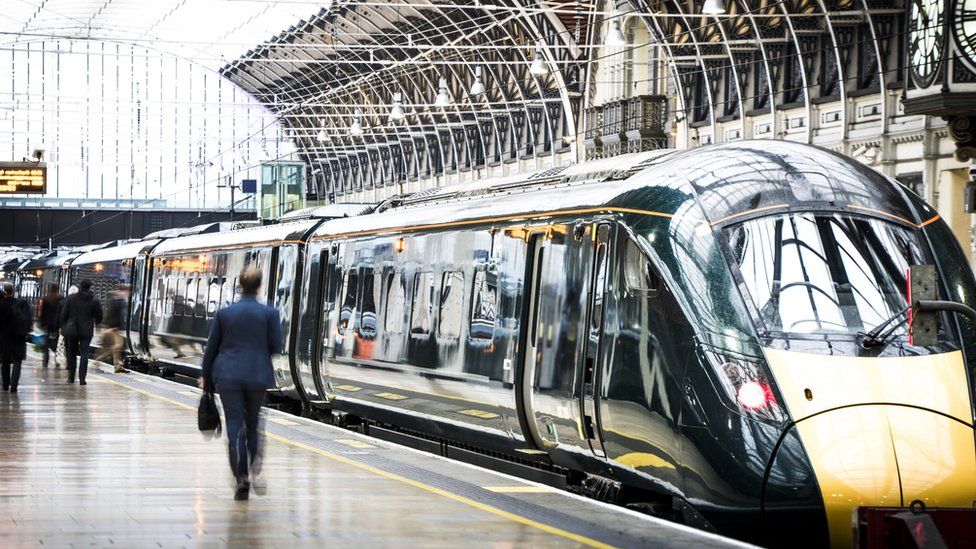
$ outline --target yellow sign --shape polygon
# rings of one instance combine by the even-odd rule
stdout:
[[[45,194],[47,169],[45,163],[21,162],[0,162],[0,194]]]

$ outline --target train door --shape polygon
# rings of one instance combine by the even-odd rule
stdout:
[[[586,224],[572,225],[566,224],[539,228],[529,241],[527,294],[525,314],[525,353],[516,377],[525,437],[539,449],[550,450],[558,446],[573,453],[591,451],[591,445],[584,432],[578,397],[587,325],[586,313],[590,290],[592,242],[582,234]]]
[[[535,235],[530,239],[529,254],[530,261],[527,309],[527,317],[525,338],[526,344],[521,371],[517,377],[516,384],[522,412],[522,429],[527,442],[542,450],[555,447],[555,434],[538,420],[536,412],[536,376],[543,360],[544,340],[544,330],[541,311],[545,301],[545,276],[549,262],[550,242],[542,235]]]
[[[603,327],[609,258],[609,249],[612,227],[608,222],[596,225],[592,240],[593,248],[590,283],[588,296],[586,338],[581,387],[580,410],[582,429],[593,453],[601,457],[606,455],[600,435],[598,414],[599,409],[595,400],[595,391],[600,375],[599,365]]]

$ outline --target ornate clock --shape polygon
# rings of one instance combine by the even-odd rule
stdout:
[[[952,13],[952,31],[958,48],[963,57],[969,62],[970,66],[976,68],[976,0],[955,0]]]
[[[909,0],[909,16],[908,59],[912,76],[917,87],[924,88],[932,84],[938,72],[943,56],[943,22],[945,9],[943,0]],[[973,0],[957,0],[957,3],[973,4]]]

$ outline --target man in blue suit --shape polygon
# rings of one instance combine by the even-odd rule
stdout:
[[[255,267],[246,267],[238,279],[242,293],[240,301],[218,311],[212,322],[203,362],[202,389],[209,391],[215,390],[220,395],[225,415],[225,425],[229,441],[229,458],[232,471],[237,481],[235,500],[247,500],[250,491],[252,474],[256,477],[262,444],[258,429],[260,413],[267,389],[274,386],[272,356],[281,351],[283,343],[278,310],[257,302],[256,297],[262,282],[262,272]]]

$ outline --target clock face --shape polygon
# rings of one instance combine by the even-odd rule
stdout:
[[[952,29],[959,50],[972,66],[976,67],[976,0],[956,0],[954,4],[952,18]]]
[[[912,75],[916,85],[921,88],[927,87],[931,85],[938,71],[942,57],[944,0],[909,0],[909,60]]]

